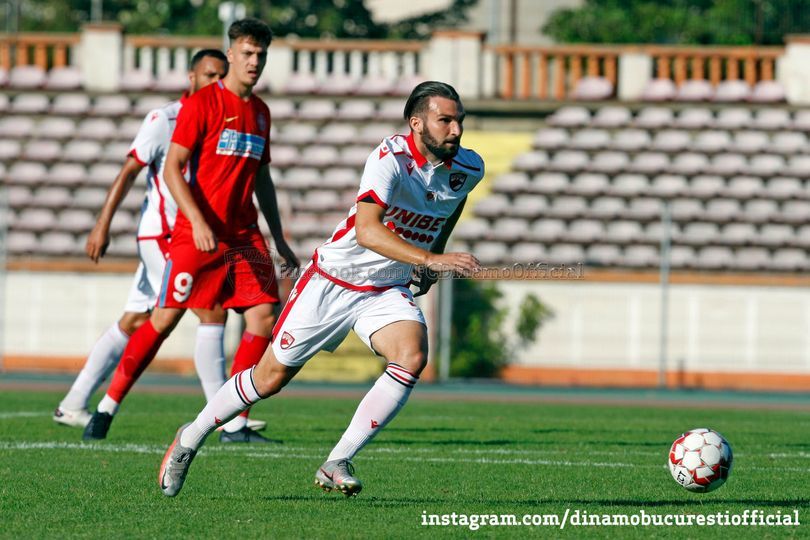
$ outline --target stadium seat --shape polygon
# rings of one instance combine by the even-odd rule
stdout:
[[[681,111],[673,124],[676,127],[682,129],[700,129],[709,127],[713,124],[714,118],[710,109],[690,107]]]
[[[606,225],[605,237],[606,241],[613,243],[624,244],[631,244],[636,242],[642,238],[643,232],[641,224],[636,221],[612,221]]]
[[[396,82],[391,80],[390,78],[379,76],[367,76],[360,80],[355,86],[354,93],[359,96],[382,96],[394,93],[396,89]]]
[[[0,162],[6,161],[9,162],[16,160],[21,156],[22,148],[20,142],[16,140],[4,139],[0,139]]]
[[[502,242],[510,244],[522,239],[527,232],[528,228],[526,220],[514,217],[497,218],[492,225],[490,233],[490,238],[496,241]]]
[[[800,109],[794,113],[794,116],[792,124],[793,129],[804,131],[810,131],[810,110],[804,109]]]
[[[86,185],[108,188],[113,182],[118,174],[120,168],[118,165],[106,163],[97,163],[90,166],[87,172],[85,179]]]
[[[271,113],[271,117],[273,121],[282,120],[288,120],[296,117],[296,108],[295,103],[291,100],[277,98],[273,98],[266,101]]]
[[[409,96],[415,87],[426,80],[422,75],[410,75],[408,76],[404,76],[397,80],[396,83],[390,93],[396,96],[405,97]]]
[[[566,223],[562,220],[545,218],[535,221],[531,226],[526,237],[536,242],[550,244],[557,242],[562,238],[566,231]]]
[[[366,146],[349,146],[341,149],[338,162],[341,165],[353,168],[360,168],[364,166],[370,154],[370,149]],[[274,163],[276,150],[273,148]]]
[[[775,132],[764,150],[773,153],[788,155],[803,153],[810,149],[806,135],[801,132]]]
[[[624,215],[627,217],[643,222],[660,218],[662,206],[660,200],[656,198],[644,197],[639,197],[631,200]]]
[[[685,175],[690,176],[698,174],[707,168],[709,164],[709,160],[706,154],[690,152],[676,155],[670,164],[669,171],[675,174]]]
[[[28,137],[34,130],[35,123],[33,119],[27,116],[6,116],[0,119],[0,137],[5,137],[13,139],[23,139]]]
[[[582,246],[574,244],[555,244],[549,248],[547,257],[552,264],[561,265],[575,265],[584,262],[585,258],[585,251]]]
[[[99,160],[102,154],[101,146],[97,141],[77,140],[71,140],[64,146],[62,154],[62,161],[72,162],[89,163]]]
[[[359,185],[361,173],[355,169],[345,168],[335,168],[331,167],[323,172],[322,177],[323,187],[339,190],[351,190],[356,191]]]
[[[774,108],[765,108],[757,111],[754,117],[753,127],[764,130],[788,129],[791,124],[790,114],[787,110]]]
[[[10,231],[6,239],[6,247],[10,255],[28,255],[39,251],[39,243],[35,234],[27,231]]]
[[[810,202],[806,201],[786,201],[782,203],[782,210],[780,216],[780,220],[784,222],[796,225],[800,225],[807,222],[810,215]]]
[[[159,92],[175,93],[179,94],[188,89],[189,83],[189,76],[186,70],[182,69],[183,70],[174,70],[161,74],[156,80],[153,86],[152,90]],[[261,89],[257,89],[257,91],[261,91]]]
[[[733,154],[721,153],[714,156],[711,160],[711,162],[706,170],[709,173],[722,176],[731,176],[747,170],[748,163],[745,157],[739,154]]]
[[[87,114],[90,110],[90,98],[87,94],[68,93],[55,96],[51,105],[51,112],[55,114],[66,115],[79,116]]]
[[[715,175],[697,175],[691,179],[688,192],[690,196],[700,199],[709,199],[718,196],[725,188],[725,182],[723,177]]]
[[[80,249],[73,235],[65,232],[55,231],[51,231],[43,234],[40,238],[38,252],[52,256],[63,256],[76,254]]]
[[[708,130],[697,133],[694,140],[688,145],[693,151],[697,152],[713,154],[727,150],[732,144],[731,137],[727,131]]]
[[[767,179],[767,191],[769,199],[776,199],[781,200],[795,198],[805,196],[806,192],[802,183],[798,178],[781,176]]]
[[[677,89],[673,81],[669,79],[662,79],[658,78],[649,82],[642,92],[641,99],[643,101],[658,102],[665,101],[669,101],[675,98],[677,93]]]
[[[609,174],[615,174],[620,172],[628,166],[630,162],[628,155],[622,152],[610,151],[598,152],[593,158],[590,165],[590,169],[595,172],[599,172]]]
[[[628,108],[621,106],[607,106],[599,109],[594,116],[591,123],[594,127],[605,128],[617,128],[629,125],[632,119],[632,114]]]
[[[748,223],[728,223],[730,224],[723,225],[720,231],[720,237],[724,244],[735,245],[743,245],[755,241],[757,233],[755,225]]]
[[[22,153],[22,158],[33,161],[39,161],[49,163],[55,161],[60,157],[61,151],[61,147],[59,143],[52,140],[40,140],[32,139],[23,146]]]
[[[714,124],[716,128],[731,130],[737,130],[751,126],[752,122],[752,115],[749,109],[737,107],[722,109],[718,114]]]
[[[638,129],[627,129],[616,132],[611,143],[612,149],[628,152],[637,152],[649,148],[651,142],[651,138],[648,132]]]
[[[746,200],[762,195],[768,195],[761,178],[750,176],[736,176],[729,179],[723,194],[728,197],[737,199]]]
[[[57,163],[48,170],[45,182],[49,185],[69,187],[69,188],[78,187],[84,183],[87,173],[82,165],[74,163]]]
[[[382,101],[379,106],[376,115],[376,119],[384,121],[399,121],[403,120],[404,108],[404,104],[399,101]]]
[[[122,257],[134,257],[138,255],[137,243],[133,235],[129,233],[113,236],[107,252],[107,256]]]
[[[582,219],[573,222],[564,235],[564,240],[573,243],[589,244],[601,241],[605,235],[605,227],[602,222],[594,220]]]
[[[746,101],[751,96],[751,88],[746,82],[739,80],[725,80],[727,81],[722,81],[717,85],[713,99],[716,102],[737,102]]]
[[[589,157],[586,152],[574,150],[564,150],[558,152],[552,156],[552,158],[548,164],[548,169],[565,172],[574,172],[584,170],[587,166],[589,162]]]
[[[121,211],[116,212],[110,225],[110,232],[114,235],[126,233],[136,233],[138,221],[129,212]]]
[[[786,246],[791,243],[793,236],[793,227],[785,224],[765,223],[760,227],[759,234],[757,238],[757,244],[773,247]]]
[[[792,176],[802,177],[806,177],[810,176],[810,156],[806,155],[795,155],[789,157],[787,165],[783,172]]]
[[[810,262],[805,251],[797,248],[776,249],[773,256],[769,262],[769,267],[774,270],[783,271],[794,271],[807,270]]]
[[[120,79],[120,90],[127,92],[144,92],[152,89],[155,83],[155,80],[151,72],[143,70],[133,70],[124,73]]]
[[[529,177],[526,173],[518,172],[507,172],[496,177],[493,181],[492,190],[496,193],[503,193],[507,195],[528,192],[531,181]]]
[[[132,109],[132,114],[142,119],[151,111],[165,106],[170,100],[167,100],[164,96],[150,95],[146,95],[137,99]]]
[[[679,222],[689,222],[702,217],[704,213],[704,207],[700,200],[688,198],[677,198],[671,201],[671,214],[672,220]]]
[[[674,98],[676,101],[693,102],[708,101],[714,96],[714,90],[710,82],[702,79],[692,79],[683,82],[678,88]]]
[[[4,112],[8,110],[9,108],[9,98],[6,94],[0,93],[0,112]]]
[[[778,202],[768,199],[753,199],[745,202],[743,216],[744,220],[751,223],[767,223],[774,219],[779,213]]]
[[[586,129],[575,132],[572,137],[569,144],[573,148],[592,151],[604,148],[610,144],[611,138],[607,131],[599,129]]]
[[[549,217],[571,220],[584,216],[587,212],[587,203],[585,199],[581,197],[569,196],[561,196],[552,200],[550,205],[546,212]]]
[[[718,225],[714,223],[695,222],[685,224],[676,239],[677,242],[688,245],[700,246],[709,245],[719,239],[719,229]]]
[[[587,126],[590,122],[590,113],[584,107],[576,106],[564,106],[557,110],[547,118],[547,123],[552,126],[569,128]]]
[[[693,268],[695,265],[697,255],[694,248],[690,246],[684,246],[676,245],[671,247],[669,254],[670,266],[676,268],[682,269]]]
[[[392,124],[386,123],[369,123],[362,126],[358,134],[358,143],[376,146],[380,144],[383,139],[397,133],[402,133],[402,131]],[[367,153],[366,157],[368,156],[369,150],[367,147]]]
[[[317,169],[308,167],[295,167],[286,171],[283,184],[286,189],[303,192],[318,187],[321,183],[321,174]]]
[[[745,154],[754,154],[763,152],[769,143],[769,138],[764,132],[758,131],[743,131],[734,133],[734,139],[732,144],[728,146],[728,150]]]
[[[658,152],[644,152],[636,155],[628,168],[628,172],[633,172],[645,174],[654,174],[662,172],[669,168],[669,160],[666,154]]]
[[[649,180],[645,175],[624,173],[615,177],[610,188],[610,194],[621,197],[632,198],[645,192],[649,187]]]
[[[24,185],[30,187],[36,186],[44,182],[46,177],[47,171],[46,166],[42,163],[37,162],[17,161],[11,165],[6,174],[6,181],[11,184]]]
[[[289,145],[303,146],[310,145],[314,143],[318,134],[318,129],[315,125],[299,123],[285,123],[276,138],[278,143]]]
[[[70,118],[58,117],[49,117],[44,119],[35,126],[34,134],[37,138],[46,139],[50,139],[65,140],[76,136],[76,126],[74,121]]]
[[[624,200],[617,197],[601,197],[596,199],[591,203],[588,215],[594,218],[609,221],[622,215],[626,207]]]
[[[568,145],[569,141],[569,136],[566,130],[558,128],[544,128],[535,133],[532,144],[534,148],[544,150],[550,150],[562,148]]]
[[[596,173],[581,173],[573,178],[572,182],[568,189],[570,193],[581,196],[591,198],[595,197],[607,191],[609,186],[609,181],[607,175]]]
[[[673,198],[687,191],[688,183],[686,179],[683,175],[673,174],[664,174],[656,176],[652,180],[649,193],[657,197],[666,198]]]
[[[607,78],[601,77],[593,77],[589,76],[583,78],[578,81],[574,89],[571,93],[570,98],[574,100],[589,101],[599,101],[609,99],[614,93],[614,85]]]
[[[749,162],[747,170],[749,174],[757,175],[765,177],[769,177],[784,173],[786,168],[786,164],[783,156],[779,155],[773,155],[764,154],[752,156]]]
[[[131,108],[130,100],[127,96],[119,95],[107,95],[97,97],[90,111],[91,114],[107,118],[112,117],[117,117],[130,114]]]
[[[43,232],[58,228],[58,223],[52,210],[41,208],[27,208],[22,210],[15,220],[13,226],[14,230],[22,230],[34,232]]]
[[[760,247],[745,247],[734,250],[733,267],[738,270],[751,271],[756,271],[768,269],[770,265],[770,256],[768,250]]]
[[[0,87],[3,87],[7,85],[8,81],[9,75],[7,70],[3,68],[0,68]]]
[[[62,187],[54,187],[47,186],[41,187],[34,191],[31,205],[34,206],[53,209],[61,209],[69,207],[72,202],[72,197],[69,189]]]
[[[353,94],[358,87],[359,81],[355,78],[340,74],[332,74],[328,77],[318,83],[316,92],[321,95],[334,96],[345,96]]]
[[[479,260],[485,267],[505,263],[508,261],[510,254],[507,246],[501,242],[496,242],[484,241],[475,243],[474,252]]]
[[[644,245],[630,245],[625,248],[623,255],[623,262],[626,266],[640,268],[655,267],[659,265],[659,255],[655,247]]]
[[[510,254],[511,260],[517,263],[522,263],[527,264],[531,263],[538,264],[544,262],[547,256],[547,251],[543,245],[529,242],[520,242],[511,247]]]
[[[9,80],[8,84],[11,88],[28,90],[40,88],[46,83],[46,76],[45,72],[42,68],[35,66],[18,66],[11,69],[9,75]]]
[[[113,141],[104,145],[100,158],[101,160],[115,164],[119,164],[123,163],[129,152],[130,144],[117,141]]]
[[[592,266],[615,266],[620,264],[622,260],[622,255],[621,250],[618,246],[612,245],[600,245],[598,244],[587,247],[585,253],[585,264]]]
[[[775,103],[784,102],[786,98],[785,89],[778,81],[760,81],[753,87],[749,100],[754,103]]]
[[[132,142],[143,124],[143,120],[134,118],[124,118],[118,125],[116,133],[116,137],[119,141]]]
[[[10,185],[5,188],[6,190],[7,203],[10,208],[19,209],[29,206],[33,197],[32,189],[26,186],[14,185]]]
[[[530,152],[522,153],[515,157],[512,164],[512,169],[516,171],[529,173],[537,171],[545,167],[548,162],[548,155],[543,151],[536,150]]]
[[[317,81],[313,74],[298,72],[290,76],[283,89],[283,93],[289,95],[311,95],[315,93],[317,89]]]
[[[45,94],[30,93],[18,94],[11,102],[10,112],[16,114],[34,115],[43,114],[48,111],[50,104],[49,98]]]
[[[523,195],[517,197],[512,204],[509,213],[513,216],[526,219],[534,219],[541,216],[548,206],[548,200],[545,196],[539,195]]]
[[[107,141],[115,139],[117,134],[117,129],[113,121],[107,118],[93,118],[80,121],[76,129],[76,137],[80,139],[85,139],[103,141]]]
[[[720,223],[734,221],[741,213],[741,207],[739,202],[731,199],[714,199],[706,202],[704,215],[704,219]]]
[[[338,161],[339,155],[338,150],[331,146],[323,146],[317,145],[303,148],[299,156],[299,163],[308,165],[312,167],[322,168],[327,168],[333,166]]]
[[[542,172],[534,176],[529,186],[529,190],[533,193],[556,195],[567,190],[570,183],[568,176],[562,173],[552,172]]]
[[[336,118],[341,120],[358,121],[371,120],[375,115],[375,107],[373,101],[358,99],[344,101],[338,107]]]
[[[454,230],[452,234],[454,239],[470,242],[477,240],[482,240],[487,239],[489,234],[491,231],[491,225],[487,220],[476,217],[460,221],[458,225]]]
[[[485,198],[476,203],[475,208],[475,214],[478,216],[493,219],[508,215],[511,204],[509,199],[505,196],[495,194]]]
[[[70,66],[64,67],[54,68],[49,71],[44,86],[48,90],[64,91],[67,90],[74,90],[82,87],[83,82],[81,72],[78,68]]]

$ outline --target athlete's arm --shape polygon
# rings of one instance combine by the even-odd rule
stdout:
[[[195,246],[199,251],[212,252],[217,249],[217,239],[195,201],[190,188],[183,176],[182,171],[190,159],[191,150],[173,142],[170,146],[164,167],[164,179],[169,190],[180,209],[192,225]]]
[[[86,242],[85,251],[89,258],[98,264],[99,257],[103,257],[109,244],[109,230],[111,222],[121,202],[125,198],[143,167],[134,157],[128,156],[110,188],[95,225],[91,231]]]
[[[446,220],[445,225],[431,249],[432,253],[443,253],[450,236],[462,213],[468,197],[464,197],[459,204],[457,208],[450,217]],[[413,295],[416,297],[426,294],[432,286],[438,279],[438,274],[423,267],[415,269],[415,274],[418,280],[414,282],[420,289]]]
[[[456,252],[444,254],[431,252],[410,244],[385,226],[383,222],[385,209],[376,203],[359,201],[357,205],[357,209],[355,221],[357,241],[360,245],[390,259],[404,263],[425,266],[434,271],[444,271],[467,272],[476,270],[480,268],[480,263],[474,256],[468,253]]]
[[[287,243],[284,237],[279,213],[277,203],[275,188],[273,184],[268,165],[262,165],[258,170],[255,182],[255,191],[259,204],[261,210],[268,225],[274,240],[275,246],[279,254],[285,260],[285,265],[294,268],[300,267],[300,262]]]

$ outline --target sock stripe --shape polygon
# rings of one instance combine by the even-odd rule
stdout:
[[[399,376],[393,374],[387,370],[384,373],[392,379],[398,383],[404,386],[409,388],[413,388],[414,384],[413,383],[409,383],[407,382]]]
[[[401,372],[409,377],[415,380],[420,378],[413,373],[406,369],[400,365],[393,362],[389,362],[387,367]]]
[[[256,388],[254,379],[254,375],[255,365],[254,367],[250,369],[250,374],[249,372],[250,378],[250,382],[254,392],[257,396],[261,397],[260,394]]]
[[[241,379],[243,372],[240,372],[236,377],[234,383],[238,396],[242,402],[246,405],[251,405],[251,402],[247,399],[242,386]]]

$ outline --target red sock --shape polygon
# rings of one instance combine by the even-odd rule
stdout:
[[[107,391],[107,395],[120,404],[126,396],[136,381],[154,358],[166,336],[162,335],[155,330],[150,321],[148,321],[132,334],[124,351],[119,365]]]
[[[231,371],[231,376],[243,371],[251,368],[259,362],[270,343],[270,338],[255,335],[245,331],[243,334],[241,342],[235,354]],[[239,415],[247,417],[249,413],[249,408]]]

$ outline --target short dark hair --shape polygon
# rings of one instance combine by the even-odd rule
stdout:
[[[459,105],[461,102],[460,97],[454,88],[448,84],[436,81],[427,81],[421,83],[414,88],[407,101],[404,110],[404,117],[407,122],[413,116],[418,116],[424,113],[427,109],[430,97],[442,97],[456,101]]]
[[[255,18],[245,18],[232,23],[228,31],[228,36],[231,43],[241,38],[247,38],[257,43],[266,47],[270,45],[273,37],[272,31],[267,24],[260,20]]]
[[[202,49],[193,55],[189,63],[189,71],[193,70],[199,63],[202,59],[208,57],[212,57],[222,61],[227,65],[228,63],[226,55],[220,50],[216,49]]]

